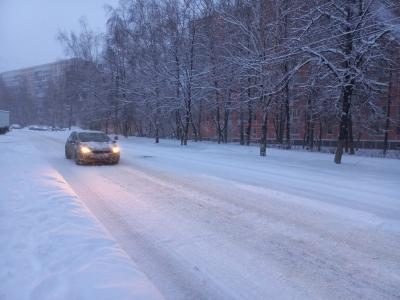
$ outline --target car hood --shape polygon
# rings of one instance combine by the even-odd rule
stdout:
[[[100,151],[110,150],[113,145],[111,142],[83,142],[79,145],[85,146],[91,149],[91,150],[95,150]]]

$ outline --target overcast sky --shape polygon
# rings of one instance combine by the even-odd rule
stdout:
[[[79,17],[86,16],[92,28],[104,31],[105,27],[106,15],[104,8],[104,4],[110,4],[114,6],[118,5],[118,0],[0,0],[0,72],[46,63],[51,62],[64,57],[63,51],[56,38],[57,34],[60,29],[65,30],[78,30],[79,26]]]

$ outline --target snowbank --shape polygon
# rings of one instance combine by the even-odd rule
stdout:
[[[37,154],[47,149],[23,144],[11,134],[0,138],[0,300],[11,299],[97,299],[163,299],[158,291],[138,269],[131,259],[119,248],[82,203],[60,174],[46,161]]]

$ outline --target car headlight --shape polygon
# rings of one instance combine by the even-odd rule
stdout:
[[[116,154],[120,152],[120,148],[118,146],[114,146],[113,148],[112,146],[112,151],[115,155]]]
[[[81,153],[86,154],[91,153],[91,151],[89,147],[85,146],[81,146],[80,149]]]

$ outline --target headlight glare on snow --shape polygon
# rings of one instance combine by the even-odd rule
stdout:
[[[91,153],[91,152],[90,148],[89,148],[85,146],[81,146],[80,149],[81,153],[86,154]]]
[[[120,148],[118,146],[114,146],[113,148],[112,146],[112,151],[115,155],[116,154],[120,152]]]

